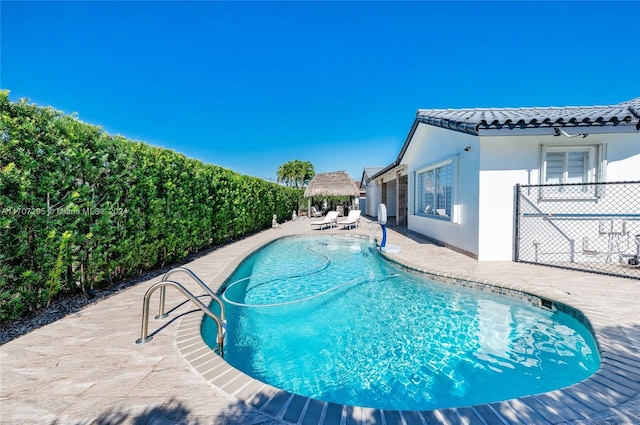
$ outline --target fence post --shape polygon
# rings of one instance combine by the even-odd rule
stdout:
[[[514,228],[514,261],[519,261],[520,241],[520,201],[521,187],[518,182],[515,187],[514,204],[515,219]]]
[[[572,263],[576,262],[575,261],[575,239],[571,239],[569,240],[570,248],[570,257],[569,261]]]

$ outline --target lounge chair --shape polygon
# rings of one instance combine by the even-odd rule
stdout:
[[[314,206],[311,206],[310,217],[311,218],[318,217],[322,217],[322,212],[318,211]]]
[[[343,225],[343,228],[346,228],[348,225],[349,231],[355,224],[355,227],[359,227],[360,218],[361,214],[361,210],[350,210],[346,219],[337,223]]]
[[[319,230],[323,230],[324,226],[333,227],[337,225],[336,220],[338,216],[338,212],[336,211],[329,211],[322,221],[310,222],[311,226],[319,226]]]

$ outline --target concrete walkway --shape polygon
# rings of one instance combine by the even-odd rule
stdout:
[[[403,253],[387,255],[393,261],[431,273],[440,279],[457,283],[471,281],[499,292],[522,291],[574,307],[584,313],[593,328],[601,351],[602,367],[597,373],[579,384],[549,393],[485,405],[423,412],[403,412],[356,408],[311,400],[272,388],[241,374],[204,347],[199,335],[201,313],[170,287],[167,291],[167,308],[171,317],[161,321],[155,320],[158,295],[152,298],[150,325],[153,341],[140,345],[134,343],[140,337],[142,302],[145,292],[160,276],[127,289],[65,318],[3,345],[0,349],[0,423],[5,424],[196,424],[394,424],[509,424],[513,423],[640,424],[640,281],[510,262],[479,262],[411,235],[405,235],[389,229],[388,243],[400,246]],[[290,222],[217,249],[185,265],[216,289],[246,255],[271,240],[285,235],[307,233],[357,233],[369,236],[369,221],[363,217],[360,229],[312,230],[307,219]],[[174,277],[198,295],[202,291],[184,276]],[[371,224],[375,236],[380,237],[380,226]]]

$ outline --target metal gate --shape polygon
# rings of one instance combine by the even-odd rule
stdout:
[[[640,280],[640,182],[623,182],[552,185],[516,185],[516,216],[515,257],[516,261],[552,266],[631,278]]]

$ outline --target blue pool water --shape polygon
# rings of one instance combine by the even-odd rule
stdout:
[[[234,367],[257,379],[293,393],[336,403],[397,410],[421,410],[486,403],[549,391],[578,382],[598,370],[599,359],[593,338],[581,323],[564,313],[537,308],[521,300],[425,280],[399,270],[380,257],[374,246],[364,239],[331,237],[293,237],[278,240],[249,257],[228,280],[224,294],[228,324],[224,358]],[[203,337],[211,347],[215,347],[215,326],[207,318],[203,324]]]

